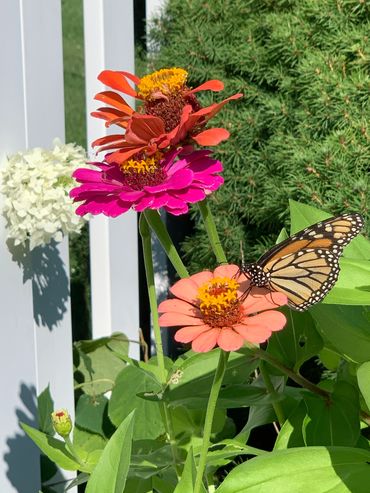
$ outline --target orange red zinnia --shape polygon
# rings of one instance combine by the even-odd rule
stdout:
[[[272,332],[282,330],[286,323],[286,319],[284,314],[275,309],[287,303],[287,298],[283,293],[271,292],[264,288],[252,287],[247,296],[243,296],[249,289],[249,280],[244,274],[240,273],[237,265],[230,264],[217,267],[214,271],[203,271],[188,278],[182,279],[173,285],[170,289],[175,298],[166,300],[159,305],[158,309],[161,314],[159,321],[162,327],[181,326],[175,335],[175,340],[184,343],[192,343],[192,349],[197,352],[207,352],[217,346],[226,351],[233,351],[242,347],[245,341],[254,344],[264,342],[271,336]]]
[[[115,91],[105,91],[97,94],[94,98],[108,105],[98,109],[91,115],[106,120],[106,127],[114,124],[124,129],[125,133],[105,136],[94,141],[92,145],[98,147],[98,151],[112,151],[106,158],[108,162],[120,163],[126,160],[138,152],[145,152],[149,155],[158,151],[184,144],[193,141],[202,146],[213,146],[218,144],[229,137],[229,132],[223,128],[204,129],[207,123],[228,101],[240,98],[243,94],[236,94],[218,103],[202,108],[195,94],[201,90],[221,91],[224,86],[220,80],[210,80],[192,90],[187,84],[188,73],[184,69],[176,68],[158,70],[140,79],[134,75],[127,72],[106,70],[99,75],[99,80]],[[142,102],[138,112],[134,111],[124,99],[116,91],[131,96]],[[129,80],[136,85],[136,89],[131,86]]]

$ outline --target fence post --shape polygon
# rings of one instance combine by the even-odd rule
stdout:
[[[67,407],[73,414],[73,376],[68,263],[68,239],[59,245],[36,249],[30,254],[5,242],[6,232],[4,220],[0,216],[0,299],[1,309],[0,358],[2,369],[0,373],[0,385],[6,392],[1,405],[0,436],[0,455],[5,459],[0,466],[0,492],[5,493],[26,493],[40,491],[39,451],[19,428],[18,420],[37,426],[36,397],[49,383],[56,407]],[[36,146],[51,147],[54,137],[64,138],[64,113],[61,8],[60,0],[6,0],[1,2],[0,11],[2,22],[0,33],[0,65],[4,71],[4,76],[0,78],[0,105],[6,118],[2,119],[0,135],[0,152],[1,156]],[[68,478],[75,476],[69,472]]]
[[[137,213],[130,211],[114,219],[100,215],[93,218],[90,222],[91,288],[92,304],[92,316],[93,338],[107,336],[116,331],[124,332],[131,340],[138,341],[139,318],[137,220]],[[108,133],[102,121],[89,116],[89,113],[97,108],[99,104],[93,98],[96,93],[103,90],[102,84],[97,79],[97,75],[104,69],[135,72],[133,0],[84,0],[85,69],[86,78],[87,118],[87,139],[88,143]],[[130,344],[130,356],[139,358],[139,344]],[[133,104],[132,100],[128,103]]]

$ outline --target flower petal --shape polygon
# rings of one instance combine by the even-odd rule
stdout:
[[[238,273],[239,269],[238,265],[232,264],[227,264],[225,265],[221,265],[217,267],[214,271],[214,277],[226,277],[233,278]]]
[[[217,340],[220,330],[214,328],[204,332],[194,339],[192,343],[192,347],[193,351],[198,352],[207,352],[214,348],[217,344]]]
[[[275,310],[261,313],[254,316],[246,317],[241,324],[236,324],[232,327],[246,340],[253,343],[260,343],[265,341],[270,337],[272,332],[282,330],[286,323],[286,318],[284,314]]]
[[[213,273],[210,271],[206,270],[197,273],[191,276],[191,280],[195,283],[197,287],[196,296],[197,296],[199,287],[208,282],[214,277]]]
[[[224,83],[221,81],[216,79],[214,80],[210,80],[191,90],[189,93],[194,93],[205,90],[210,90],[216,92],[218,92],[224,89]]]
[[[231,328],[227,327],[223,327],[221,330],[217,339],[217,343],[220,348],[226,351],[234,351],[240,349],[244,343],[244,339],[241,335],[236,332]]]
[[[280,306],[287,304],[288,300],[286,296],[282,293],[276,292],[268,292],[265,294],[255,294],[255,289],[253,288],[252,292],[248,295],[243,303],[243,312],[247,315],[252,313],[256,313],[264,310],[268,310],[275,309]]]
[[[174,284],[170,289],[171,293],[178,298],[191,303],[196,304],[196,301],[198,293],[198,286],[194,280],[194,275],[188,278],[181,279]]]
[[[209,326],[205,324],[206,325],[194,326],[189,326],[183,327],[176,332],[174,337],[177,342],[186,343],[188,343],[192,341],[201,334],[205,332],[210,330]]]
[[[98,78],[103,84],[126,94],[133,97],[137,98],[138,94],[130,85],[127,80],[128,78],[136,83],[137,85],[140,81],[140,79],[131,74],[127,72],[114,71],[110,70],[104,70],[99,74]]]
[[[104,103],[112,106],[127,115],[131,115],[134,111],[120,95],[113,91],[104,91],[95,95],[95,99],[104,102]]]
[[[174,299],[168,299],[161,302],[158,307],[158,312],[161,313],[169,312],[174,313],[178,313],[185,314],[191,316],[200,318],[201,314],[200,310],[193,305],[185,301],[176,298]]]
[[[148,144],[152,139],[159,138],[165,131],[164,123],[162,119],[154,116],[149,115],[145,115],[134,113],[131,118],[125,135],[125,139],[127,143],[140,145],[143,144]]]
[[[202,319],[183,314],[179,313],[166,312],[162,314],[159,318],[159,323],[161,327],[178,326],[182,326],[191,325],[195,326],[204,325],[204,321]]]
[[[229,138],[230,134],[226,129],[222,128],[211,128],[192,136],[192,138],[198,145],[205,146],[216,146],[221,142]]]

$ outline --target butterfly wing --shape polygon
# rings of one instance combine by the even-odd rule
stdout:
[[[345,246],[359,233],[363,226],[363,220],[360,214],[345,214],[315,224],[299,232],[271,249],[258,260],[257,264],[261,266],[268,277],[268,284],[272,290],[282,292],[287,295],[291,307],[297,310],[302,311],[325,297],[337,280],[339,273],[339,258]]]

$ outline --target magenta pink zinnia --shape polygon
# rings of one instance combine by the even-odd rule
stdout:
[[[139,153],[121,164],[115,163],[92,163],[98,170],[79,169],[74,172],[73,176],[81,185],[73,189],[70,193],[74,200],[83,202],[76,210],[77,214],[82,215],[89,213],[96,215],[102,213],[108,216],[115,217],[131,209],[138,211],[163,208],[168,212],[175,215],[185,214],[188,210],[188,204],[200,201],[221,186],[223,179],[219,174],[223,169],[221,162],[211,158],[208,150],[195,151],[185,154],[182,149],[164,154],[158,152],[150,157]]]

